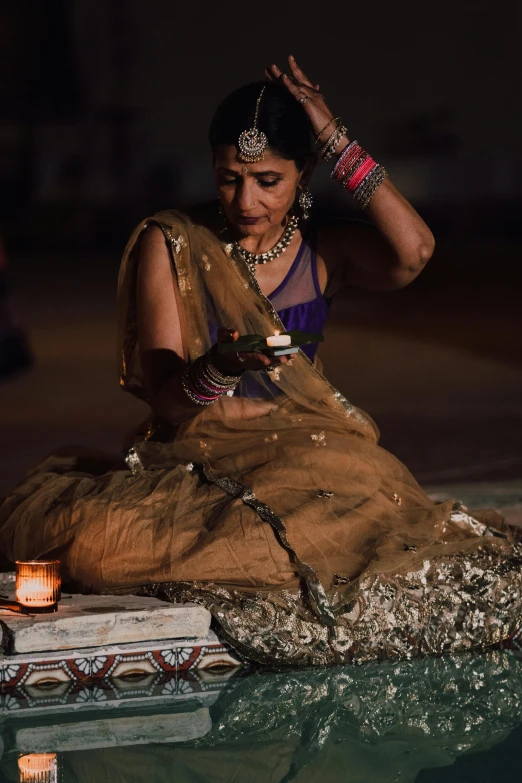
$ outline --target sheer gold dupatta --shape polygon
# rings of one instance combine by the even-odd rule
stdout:
[[[276,374],[246,373],[239,386],[240,396],[225,397],[180,426],[170,443],[141,442],[136,447],[146,468],[165,469],[170,465],[192,463],[202,466],[205,475],[233,497],[239,499],[270,525],[296,571],[295,587],[304,579],[315,604],[315,612],[324,624],[332,624],[327,592],[341,602],[356,594],[360,580],[372,574],[410,573],[429,558],[502,545],[453,520],[454,501],[434,505],[401,462],[377,445],[377,431],[370,418],[346,400],[301,353],[291,367],[284,367]],[[136,325],[136,284],[140,234],[150,222],[160,226],[167,242],[181,298],[188,360],[192,362],[212,345],[212,329],[220,325],[237,328],[240,334],[255,333],[268,335],[283,327],[267,299],[261,294],[247,266],[239,260],[205,228],[194,224],[180,212],[162,212],[138,226],[125,251],[119,280],[120,364],[122,388],[146,399],[140,365]],[[257,578],[255,589],[264,589],[263,582]],[[259,559],[266,555],[260,544]]]
[[[118,283],[118,343],[120,386],[142,399],[147,399],[140,363],[137,330],[136,287],[141,235],[147,226],[155,224],[161,228],[165,237],[182,302],[184,335],[188,361],[192,362],[209,349],[212,343],[209,326],[213,321],[217,326],[234,326],[240,334],[257,333],[268,335],[285,328],[268,300],[261,294],[255,279],[245,262],[231,252],[231,247],[219,242],[213,234],[202,226],[194,225],[182,212],[164,211],[140,223],[133,233],[124,252]],[[259,380],[260,374],[256,373],[256,380],[263,385],[262,400],[282,405],[285,397],[308,410],[320,411],[340,426],[351,430],[355,427],[358,433],[375,441],[377,430],[372,420],[348,402],[320,373],[301,352],[291,366],[271,375],[269,384]],[[228,399],[199,416],[198,420],[237,416],[238,427],[244,411],[234,399],[233,410],[226,410]],[[249,418],[256,412],[265,412],[274,406],[263,404],[256,410],[251,408]]]
[[[289,539],[285,525],[277,515],[252,492],[252,479],[268,464],[274,465],[280,437],[285,441],[280,458],[288,460],[296,424],[317,413],[336,430],[354,429],[359,436],[375,441],[375,432],[369,420],[352,406],[320,374],[303,354],[298,356],[294,367],[284,367],[271,375],[246,373],[240,384],[239,395],[232,398],[225,397],[209,409],[204,409],[189,423],[181,425],[171,444],[159,446],[151,443],[140,448],[140,456],[148,466],[165,466],[165,460],[186,460],[203,465],[206,475],[234,497],[239,497],[272,527],[280,543],[288,552],[300,577],[306,582],[318,614],[331,625],[335,620],[328,610],[324,590],[313,569],[302,560]],[[284,328],[268,300],[262,296],[254,277],[243,260],[235,258],[206,228],[194,225],[180,213],[166,211],[142,223],[133,234],[124,255],[119,282],[120,381],[123,388],[147,400],[140,363],[137,329],[136,290],[140,235],[148,225],[155,224],[162,229],[168,247],[181,300],[183,329],[188,361],[192,362],[208,349],[213,342],[211,331],[221,325],[231,325],[243,333],[272,334],[275,328]],[[308,434],[307,445],[319,445],[326,435],[321,431]],[[266,481],[258,474],[260,486],[267,491]],[[239,482],[246,478],[248,487]]]

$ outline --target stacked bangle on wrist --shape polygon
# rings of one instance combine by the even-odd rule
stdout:
[[[320,138],[324,132],[331,124],[335,122],[337,128],[341,121],[341,117],[335,117],[330,120],[322,129],[317,135],[315,140],[314,147],[317,150],[321,143]]]
[[[363,209],[367,207],[376,190],[389,175],[383,166],[376,163],[366,151],[359,145],[357,141],[353,141],[343,150],[332,170],[332,178],[339,182],[360,204]]]
[[[241,376],[237,375],[230,376],[222,374],[215,366],[212,361],[213,348],[205,354],[197,359],[182,376],[182,387],[185,393],[190,400],[200,405],[207,406],[217,401],[222,395],[232,396]]]
[[[320,155],[326,163],[332,158],[335,153],[336,149],[343,137],[347,133],[347,129],[343,126],[339,117],[336,117],[328,122],[317,136],[315,143],[315,150],[322,144]],[[324,132],[332,123],[335,123],[335,128],[325,143],[320,142],[320,138]]]
[[[346,135],[347,131],[345,126],[340,125],[331,136],[328,141],[323,148],[321,152],[324,161],[327,162],[333,157],[339,144],[344,136]]]

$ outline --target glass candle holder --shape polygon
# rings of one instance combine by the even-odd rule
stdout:
[[[16,598],[19,603],[34,613],[45,613],[57,611],[61,591],[60,564],[58,560],[48,561],[33,560],[35,561],[16,561]]]
[[[58,761],[56,753],[41,753],[37,754],[29,754],[21,756],[18,760],[19,777],[20,783],[57,783],[58,779]]]

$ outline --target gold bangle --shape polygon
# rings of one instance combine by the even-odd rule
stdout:
[[[324,146],[321,152],[321,155],[324,161],[327,162],[332,158],[335,152],[343,137],[346,135],[347,131],[346,127],[342,126],[339,126]]]
[[[319,139],[322,134],[329,126],[332,122],[338,122],[338,128],[341,121],[341,117],[335,117],[330,120],[317,135],[315,141],[314,145],[314,149],[317,149],[318,145]]]

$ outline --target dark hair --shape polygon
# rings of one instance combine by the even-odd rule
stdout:
[[[265,88],[260,104],[257,127],[266,134],[270,149],[283,158],[295,161],[297,167],[301,170],[305,163],[306,157],[312,152],[311,137],[308,119],[302,107],[285,87],[276,83],[259,81],[238,88],[224,99],[218,107],[212,120],[209,133],[209,139],[213,152],[219,145],[236,145],[240,135],[244,130],[253,127],[256,104],[263,87]]]

